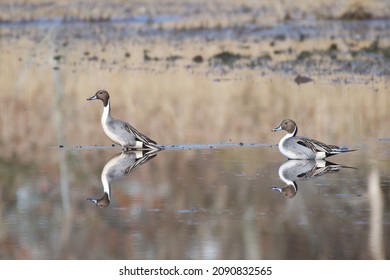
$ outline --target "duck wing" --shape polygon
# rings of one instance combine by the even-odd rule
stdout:
[[[311,150],[316,153],[321,152],[323,152],[327,154],[331,154],[336,152],[340,152],[340,148],[338,146],[334,145],[328,145],[316,140],[302,137],[298,137],[296,142],[297,144],[305,147]]]
[[[126,130],[128,132],[134,135],[136,139],[137,140],[142,142],[146,144],[157,144],[156,142],[143,134],[134,128],[134,127],[127,123],[124,123],[124,127]]]

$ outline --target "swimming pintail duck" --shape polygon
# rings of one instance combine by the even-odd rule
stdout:
[[[102,100],[104,108],[103,113],[101,118],[101,122],[103,129],[105,133],[113,142],[118,144],[122,146],[123,151],[138,149],[151,150],[160,150],[160,149],[156,142],[152,140],[138,131],[132,126],[126,122],[116,119],[111,117],[110,110],[110,97],[107,91],[103,90],[98,90],[95,95],[86,100]]]
[[[296,136],[298,131],[298,127],[294,121],[290,119],[284,119],[280,125],[271,131],[275,131],[286,130],[288,134],[283,137],[280,141],[278,146],[281,153],[289,159],[323,159],[327,157],[346,152],[355,151],[345,147],[341,147],[333,145],[328,145],[313,139],[308,139],[310,138]]]

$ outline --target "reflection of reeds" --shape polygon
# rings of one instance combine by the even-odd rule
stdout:
[[[374,168],[369,176],[368,185],[368,195],[370,206],[370,221],[369,242],[369,246],[371,254],[373,259],[386,259],[385,253],[383,241],[384,241],[383,222],[383,195],[380,187],[379,174],[378,170]]]
[[[53,110],[54,126],[55,133],[57,137],[57,143],[61,143],[65,144],[66,139],[65,135],[65,131],[63,130],[64,122],[64,110],[67,108],[62,105],[64,98],[64,94],[62,82],[60,73],[57,70],[53,70],[54,92],[53,90],[54,100],[54,105],[50,106]],[[65,220],[67,220],[66,217],[69,216],[70,209],[69,188],[68,166],[67,163],[65,153],[60,153],[58,163],[59,163],[60,177],[60,182],[61,196],[64,215]],[[53,69],[55,69],[59,66],[57,66],[58,59],[52,59]],[[56,46],[52,46],[53,53]]]

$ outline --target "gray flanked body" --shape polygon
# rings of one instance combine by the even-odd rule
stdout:
[[[297,134],[298,128],[295,122],[290,119],[286,119],[277,127],[271,131],[275,131],[286,130],[288,133],[280,141],[278,146],[281,153],[289,159],[323,159],[327,157],[346,152],[354,151],[347,148],[333,145],[328,145],[313,139],[308,139],[310,138],[296,136]]]
[[[110,97],[107,91],[103,90],[99,90],[95,95],[86,100],[102,100],[104,108],[103,109],[103,113],[101,119],[101,124],[106,135],[115,143],[121,145],[124,151],[135,149],[156,150],[160,149],[156,143],[156,142],[141,133],[128,123],[114,118],[111,116],[110,109]]]

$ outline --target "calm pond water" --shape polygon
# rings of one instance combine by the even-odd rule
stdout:
[[[2,183],[10,188],[3,191],[1,221],[2,250],[0,258],[7,259],[364,259],[383,258],[390,253],[388,237],[390,223],[389,194],[390,183],[389,170],[390,163],[389,142],[377,141],[350,154],[336,157],[324,169],[324,162],[285,161],[276,147],[240,144],[203,146],[193,145],[171,147],[155,155],[121,154],[119,148],[73,149],[52,148],[45,151],[57,158],[46,170],[36,169],[32,166],[22,166],[18,168],[6,162],[1,165]],[[87,199],[104,197],[103,181],[110,185],[110,202],[97,207]],[[295,181],[297,189],[289,188],[280,175],[286,180]],[[371,149],[386,151],[372,154]],[[322,174],[313,175],[313,169]]]

